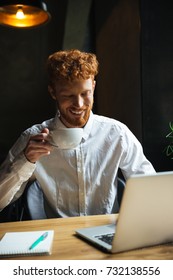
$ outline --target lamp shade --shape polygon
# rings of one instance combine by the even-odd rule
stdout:
[[[46,23],[50,20],[50,15],[47,10],[47,6],[44,1],[38,0],[10,0],[0,0],[0,24],[2,24],[8,26],[20,28],[27,28],[32,27],[39,26]]]

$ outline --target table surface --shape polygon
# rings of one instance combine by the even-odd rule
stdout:
[[[44,230],[53,229],[55,233],[53,242],[52,253],[51,255],[39,256],[20,256],[14,258],[17,259],[28,259],[32,260],[36,259],[43,260],[108,260],[116,259],[121,260],[173,260],[173,244],[165,244],[131,251],[120,253],[115,254],[102,252],[102,251],[90,244],[79,238],[75,234],[75,229],[79,228],[102,225],[112,223],[117,219],[118,215],[114,214],[109,215],[100,215],[79,217],[61,218],[43,220],[25,221],[20,222],[0,223],[0,239],[6,232],[19,231],[25,231]],[[14,259],[10,257],[9,259]]]

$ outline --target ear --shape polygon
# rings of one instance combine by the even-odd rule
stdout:
[[[56,98],[54,90],[52,87],[52,86],[49,85],[48,87],[48,91],[51,96],[55,101],[56,99]]]
[[[96,85],[96,81],[94,79],[93,81],[93,90],[94,90]]]

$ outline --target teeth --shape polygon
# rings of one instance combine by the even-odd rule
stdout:
[[[78,114],[79,116],[82,112],[81,110],[80,112],[74,111],[70,111],[74,114]]]

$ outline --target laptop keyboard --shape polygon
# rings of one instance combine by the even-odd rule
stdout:
[[[110,233],[112,234],[107,234],[96,236],[94,237],[110,245],[112,245],[113,240],[115,233]]]

